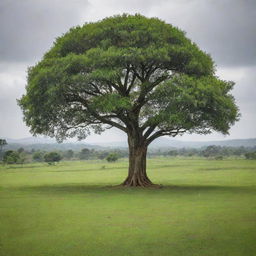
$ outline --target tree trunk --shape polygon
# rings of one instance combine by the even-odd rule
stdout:
[[[129,153],[129,167],[128,176],[124,182],[121,184],[125,186],[133,187],[137,186],[146,187],[154,185],[149,179],[147,176],[146,171],[146,165],[147,145],[143,141],[139,141],[139,142],[132,138],[128,137]]]

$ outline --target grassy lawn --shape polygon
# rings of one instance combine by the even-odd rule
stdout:
[[[132,189],[109,186],[121,183],[125,178],[127,171],[127,160],[121,160],[115,163],[107,163],[103,161],[62,162],[55,166],[48,166],[44,164],[29,164],[22,166],[16,166],[0,167],[0,256],[9,256],[135,256],[145,255],[162,256],[184,256],[223,256],[256,256],[256,161],[242,160],[224,160],[220,161],[197,159],[176,159],[158,158],[148,160],[148,169],[149,177],[156,183],[165,185],[160,189]]]

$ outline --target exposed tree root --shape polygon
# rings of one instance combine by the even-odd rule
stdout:
[[[163,186],[152,183],[146,175],[133,175],[132,177],[128,176],[125,181],[121,184],[121,186],[130,187],[152,187],[159,188]]]

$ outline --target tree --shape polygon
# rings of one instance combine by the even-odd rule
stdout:
[[[7,164],[23,163],[23,161],[20,157],[20,155],[17,151],[9,150],[5,152],[3,156],[3,162]]]
[[[83,148],[79,153],[79,158],[82,160],[89,159],[90,155],[90,150],[86,148]]]
[[[3,147],[7,145],[7,143],[5,139],[0,139],[0,160],[2,156]]]
[[[70,159],[74,156],[74,151],[70,149],[71,150],[67,150],[64,154],[65,158]]]
[[[127,134],[129,149],[129,168],[128,175],[122,185],[129,186],[151,186],[152,184],[146,173],[146,158],[148,145],[158,137],[167,135],[173,137],[186,132],[205,134],[215,131],[227,134],[230,127],[238,118],[238,109],[230,92],[233,87],[233,82],[220,80],[215,74],[215,66],[210,56],[199,49],[197,45],[191,42],[181,30],[156,18],[147,18],[138,14],[134,15],[124,15],[107,18],[101,21],[72,28],[69,32],[58,38],[51,49],[46,53],[41,61],[33,67],[29,68],[26,92],[18,102],[23,111],[26,123],[30,127],[33,134],[44,134],[56,138],[60,141],[68,137],[77,137],[82,140],[92,131],[98,134],[111,127],[116,127]]]
[[[17,151],[19,152],[17,153],[21,153],[25,152],[25,149],[22,147],[20,147]]]
[[[43,152],[39,151],[36,151],[35,154],[34,152],[32,157],[34,161],[38,162],[42,162],[44,158],[44,156]]]
[[[110,153],[106,158],[107,161],[110,162],[114,162],[118,160],[118,155],[115,153]]]
[[[255,160],[256,158],[256,151],[254,152],[249,152],[245,153],[245,157],[246,159]]]
[[[44,156],[45,163],[46,161],[48,164],[52,164],[56,162],[59,162],[61,159],[61,155],[59,153],[55,152],[48,152],[50,153],[46,153]]]
[[[98,159],[102,160],[106,158],[109,154],[107,151],[102,151],[104,152],[99,152],[98,155]]]
[[[177,156],[178,155],[178,151],[176,150],[170,150],[168,153],[169,156]]]
[[[220,154],[221,148],[220,146],[210,145],[211,146],[207,146],[207,148],[203,150],[203,156],[206,157],[212,157],[217,155]]]

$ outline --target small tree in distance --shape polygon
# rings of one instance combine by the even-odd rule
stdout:
[[[146,158],[148,145],[157,138],[168,135],[174,137],[180,134],[189,133],[205,134],[215,131],[227,134],[229,129],[238,118],[238,109],[230,92],[233,87],[233,82],[221,80],[215,75],[215,66],[210,56],[202,51],[193,43],[189,40],[181,30],[156,18],[148,18],[138,15],[124,15],[107,18],[101,21],[72,28],[69,32],[57,39],[53,46],[44,56],[40,62],[28,70],[28,83],[26,89],[26,93],[19,102],[24,114],[26,124],[31,127],[32,134],[44,134],[56,138],[60,141],[68,137],[76,136],[80,139],[84,139],[92,130],[97,133],[101,133],[108,128],[115,127],[127,134],[129,150],[129,166],[128,175],[122,185],[127,186],[149,186],[153,185],[146,173]]]
[[[61,159],[61,155],[59,153],[55,152],[48,152],[50,153],[46,153],[44,156],[45,163],[46,162],[49,164],[54,164],[55,162],[59,162]]]
[[[105,151],[101,152],[98,154],[98,159],[102,160],[106,158],[107,157],[109,153]]]
[[[118,159],[119,158],[117,154],[115,153],[110,153],[106,158],[107,161],[110,162],[116,162]]]
[[[23,159],[20,158],[20,156],[19,152],[11,150],[9,150],[5,152],[3,156],[3,162],[6,164],[12,164],[23,163]]]
[[[64,155],[66,159],[67,158],[69,161],[74,155],[74,151],[70,149],[71,150],[67,150]]]
[[[248,152],[244,154],[246,159],[255,160],[256,158],[256,151],[254,152]]]
[[[85,160],[89,159],[90,155],[90,150],[86,148],[83,148],[79,153],[79,157],[81,160]]]
[[[37,151],[35,153],[34,152],[32,157],[34,161],[38,162],[42,162],[44,160],[44,156],[43,152]]]

